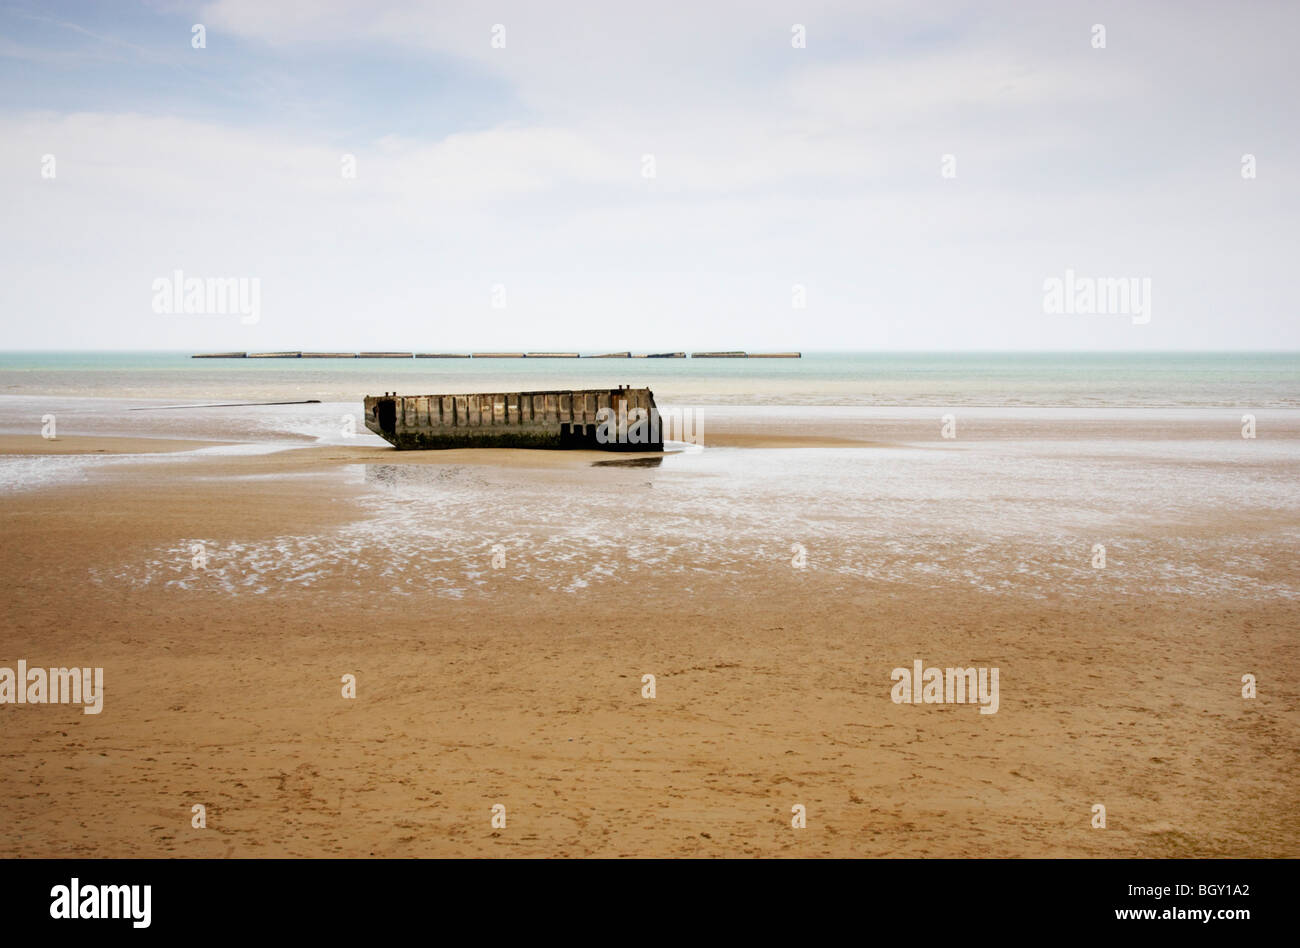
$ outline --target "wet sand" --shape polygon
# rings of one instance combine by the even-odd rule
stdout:
[[[9,435],[0,435],[0,455],[28,456],[53,455],[102,454],[124,455],[181,452],[227,444],[223,442],[159,438],[72,435],[47,439],[37,435]]]
[[[324,445],[269,454],[121,458],[81,482],[3,496],[3,664],[104,666],[107,696],[99,716],[71,706],[3,706],[3,856],[489,856],[819,855],[840,856],[1296,856],[1300,842],[1300,686],[1297,672],[1296,505],[1251,513],[1251,491],[1237,508],[1183,510],[1165,522],[1133,522],[1134,543],[1210,575],[1223,568],[1218,552],[1254,535],[1242,576],[1211,595],[1121,584],[1124,543],[1117,540],[1109,572],[1029,573],[1002,589],[967,582],[960,568],[997,557],[996,575],[1043,554],[1031,533],[979,549],[939,514],[913,521],[915,549],[946,568],[936,576],[845,568],[866,548],[886,559],[850,502],[822,525],[814,520],[831,499],[798,482],[785,489],[811,551],[806,569],[792,569],[787,525],[751,537],[734,510],[701,527],[671,521],[677,505],[713,503],[694,486],[724,477],[713,470],[591,468],[609,456],[577,452],[394,452],[382,446]],[[1000,667],[1000,709],[892,703],[890,670],[913,661]],[[567,532],[535,498],[549,496],[581,522],[585,504],[628,500],[599,524],[627,523],[611,542]],[[483,495],[482,526],[458,515],[438,524],[417,500],[423,490]],[[989,470],[990,491],[1029,489],[1036,468]],[[1258,485],[1295,475],[1292,463],[1261,456],[1253,468]],[[831,434],[822,446],[855,465],[864,442]],[[742,469],[773,464],[780,451],[727,449]],[[506,569],[488,567],[492,536],[512,525]],[[202,572],[188,562],[188,543],[202,537],[214,559]],[[421,529],[401,548],[384,543],[405,518]],[[5,441],[0,453],[58,450],[59,444]],[[752,432],[718,429],[714,445],[751,443]],[[142,452],[141,442],[102,440],[95,449]],[[380,491],[392,517],[367,532]],[[1258,675],[1259,698],[1242,699],[1240,677]],[[194,803],[207,806],[207,829],[190,827]],[[790,827],[792,805],[807,807],[807,829]],[[340,696],[342,675],[357,676],[357,698]],[[342,557],[322,559],[316,547],[344,541]],[[1107,828],[1090,827],[1096,803],[1107,807]],[[656,676],[656,698],[642,698],[642,675]],[[495,803],[506,805],[507,827],[491,827]]]

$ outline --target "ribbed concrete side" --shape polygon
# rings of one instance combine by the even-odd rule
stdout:
[[[401,449],[478,447],[589,448],[607,450],[662,451],[662,432],[658,430],[658,412],[650,389],[595,390],[412,396],[366,396],[365,401],[365,426]],[[608,409],[627,435],[644,434],[644,440],[603,444],[596,441],[601,409]],[[643,409],[654,425],[628,431],[636,409]]]

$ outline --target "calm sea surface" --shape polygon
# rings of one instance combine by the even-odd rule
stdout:
[[[1300,353],[1064,354],[807,353],[801,360],[740,359],[530,360],[322,360],[281,359],[193,360],[188,353],[138,352],[102,353],[0,353],[0,394],[108,398],[261,400],[318,398],[324,401],[357,401],[366,394],[389,391],[417,394],[635,385],[653,387],[658,401],[713,405],[765,405],[935,406],[1300,408]]]

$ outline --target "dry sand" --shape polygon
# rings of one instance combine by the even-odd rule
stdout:
[[[350,585],[287,589],[241,597],[202,584],[186,590],[89,581],[106,562],[128,562],[194,531],[197,516],[215,543],[331,529],[365,516],[357,492],[329,472],[364,457],[411,464],[509,463],[586,477],[591,457],[576,453],[458,452],[396,455],[384,448],[318,447],[275,454],[128,465],[75,485],[8,495],[2,501],[3,663],[104,666],[105,710],[95,717],[74,706],[0,707],[2,856],[1296,856],[1300,839],[1296,606],[1286,601],[1021,597],[953,588],[944,592],[757,563],[743,578],[701,571],[686,596],[673,578],[601,583],[577,594],[506,584],[462,601],[360,594]],[[890,669],[915,657],[963,656],[1002,668],[1000,711],[986,717],[971,706],[897,706],[889,700]],[[1260,674],[1260,698],[1246,702],[1239,693],[1242,670]],[[8,438],[0,450],[61,450],[71,444],[17,444]],[[341,675],[357,675],[357,699],[341,698]],[[191,805],[207,806],[207,829],[191,829]],[[791,805],[807,807],[807,829],[791,829]],[[1094,803],[1108,808],[1107,829],[1090,828]],[[657,698],[641,698],[642,674],[656,675]],[[492,829],[490,808],[506,805],[507,827]]]

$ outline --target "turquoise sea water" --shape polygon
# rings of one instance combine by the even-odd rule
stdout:
[[[724,405],[767,405],[1290,408],[1300,407],[1300,353],[806,353],[802,359],[617,359],[300,360],[194,360],[185,352],[0,352],[0,395],[233,400],[318,398],[324,401],[351,401],[382,390],[415,394],[635,385],[653,387],[659,400]]]

